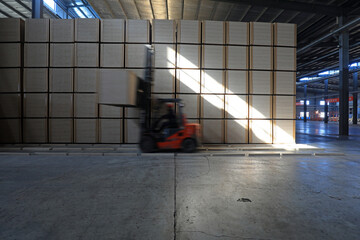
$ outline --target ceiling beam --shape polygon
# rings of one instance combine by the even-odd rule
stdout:
[[[13,18],[13,16],[12,16],[6,12],[1,9],[0,8],[0,13],[4,15],[9,18]]]
[[[332,6],[322,4],[306,3],[294,1],[284,0],[228,0],[214,0],[216,1],[227,2],[239,4],[243,4],[255,6],[266,7],[270,8],[297,11],[306,12],[324,15],[333,16],[339,16],[345,13],[345,11],[342,7]]]
[[[8,8],[20,16],[24,18],[28,18],[29,17],[20,12],[16,9],[4,1],[2,0],[0,0],[0,4],[1,3]]]
[[[347,23],[331,32],[323,36],[311,43],[305,46],[298,50],[297,49],[297,54],[300,54],[306,50],[318,44],[324,40],[342,31],[350,28],[360,23],[360,17],[357,18]]]
[[[267,10],[269,8],[265,7],[259,14],[254,21],[255,22],[259,21],[260,19]]]
[[[244,19],[248,12],[251,8],[251,5],[249,5],[245,10],[241,16],[238,21],[240,21],[240,22]]]

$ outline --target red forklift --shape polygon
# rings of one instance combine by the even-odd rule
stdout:
[[[137,107],[140,108],[140,148],[142,152],[153,152],[161,150],[168,150],[175,151],[179,150],[185,152],[194,152],[199,144],[200,142],[200,125],[195,123],[188,123],[185,115],[183,114],[182,109],[184,106],[181,99],[153,99],[151,96],[151,89],[153,82],[153,68],[152,64],[153,54],[153,50],[150,46],[146,46],[146,66],[144,79],[138,78],[137,97]]]

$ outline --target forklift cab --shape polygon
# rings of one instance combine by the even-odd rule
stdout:
[[[166,149],[171,150],[180,149],[186,152],[194,152],[198,144],[199,144],[200,128],[199,124],[187,123],[186,118],[183,113],[182,109],[184,106],[181,99],[156,99],[153,105],[153,110],[151,116],[151,121],[150,128],[146,129],[142,132],[140,143],[140,147],[143,152],[152,152],[159,149],[166,150]],[[173,114],[173,116],[169,115]]]
[[[162,139],[166,139],[166,138],[183,129],[184,129],[184,117],[182,112],[183,104],[180,99],[157,99],[157,103],[155,106],[154,113],[152,117],[152,128],[154,132],[158,132],[162,134]]]

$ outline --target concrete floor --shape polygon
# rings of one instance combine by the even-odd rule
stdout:
[[[336,135],[337,124],[306,123],[298,122],[297,142],[329,148],[346,154],[342,156],[232,156],[204,156],[163,154],[140,156],[92,156],[0,155],[0,239],[215,239],[359,239],[360,233],[360,130],[357,126],[352,127],[353,136],[340,140]]]

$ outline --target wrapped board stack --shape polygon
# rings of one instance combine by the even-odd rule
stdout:
[[[75,55],[75,30],[74,20],[56,20],[50,19],[50,51],[49,86],[49,138],[49,143],[65,143],[74,142],[73,132],[74,128],[74,85],[75,81],[74,77]],[[78,78],[76,78],[76,83],[78,82]]]
[[[24,62],[23,89],[23,141],[26,143],[44,143],[49,141],[48,131],[49,123],[48,119],[49,115],[49,59],[50,25],[49,19],[26,19],[25,24]]]
[[[23,32],[24,22],[20,19],[0,19],[0,99],[0,143],[18,143],[22,142],[22,126],[21,93],[22,89],[21,85],[22,79],[22,54]]]
[[[154,60],[154,85],[152,89],[153,98],[181,98],[185,104],[184,110],[189,122],[201,123],[204,143],[295,143],[295,82],[296,60],[296,25],[290,24],[253,23],[179,20],[153,20],[151,24],[146,20],[129,20],[111,19],[107,20],[89,19],[63,20],[29,19],[25,23],[18,19],[0,19],[0,50],[2,57],[0,61],[0,133],[0,142],[8,143],[137,143],[139,139],[139,109],[132,107],[117,107],[98,103],[105,103],[110,99],[98,99],[99,80],[109,79],[108,89],[114,97],[126,97],[121,100],[133,105],[136,86],[127,80],[144,76],[146,50],[144,46],[151,43],[155,51]]]

